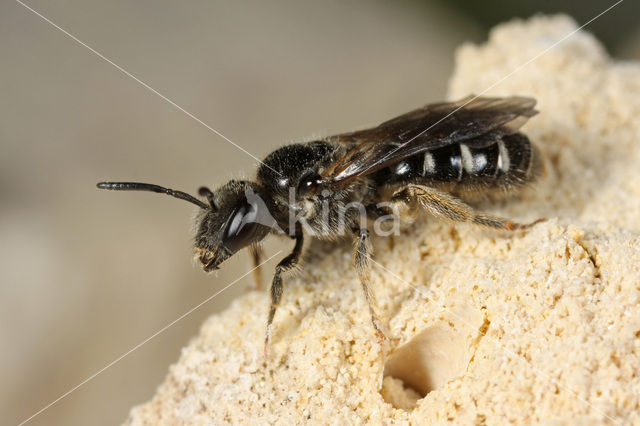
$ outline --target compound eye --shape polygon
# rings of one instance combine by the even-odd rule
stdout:
[[[310,172],[312,173],[305,174],[301,179],[297,189],[300,195],[305,195],[316,191],[322,182],[322,177],[318,174],[314,172]]]
[[[256,234],[256,231],[260,225],[257,221],[257,207],[252,204],[244,204],[233,213],[226,226],[223,236],[222,244],[229,250],[234,253],[252,243]]]

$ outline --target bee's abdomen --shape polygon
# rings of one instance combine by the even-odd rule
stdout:
[[[379,172],[377,177],[380,183],[386,184],[417,183],[438,187],[443,186],[452,191],[495,189],[510,190],[521,186],[535,179],[541,168],[539,153],[524,134],[517,133],[500,137],[484,142],[480,148],[472,141],[466,143],[457,143],[427,151],[415,155]]]

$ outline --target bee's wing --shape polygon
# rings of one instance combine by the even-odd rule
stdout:
[[[502,135],[514,133],[532,116],[536,114],[535,99],[524,97],[491,98],[470,96],[457,102],[431,104],[402,115],[373,128],[332,136],[326,139],[331,142],[345,143],[354,145],[345,156],[336,162],[324,172],[324,178],[335,184],[343,183],[353,178],[366,175],[421,152],[463,141],[470,146],[479,147],[490,144]],[[480,137],[487,134],[492,137]]]

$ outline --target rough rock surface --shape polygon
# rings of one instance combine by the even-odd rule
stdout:
[[[389,340],[381,345],[370,327],[367,310],[351,260],[350,245],[314,244],[303,272],[287,281],[283,301],[276,318],[274,341],[266,366],[262,351],[268,297],[256,291],[237,299],[228,310],[210,318],[186,348],[151,401],[132,409],[129,424],[312,423],[348,424],[453,422],[458,423],[640,423],[640,65],[613,62],[593,36],[580,31],[490,89],[487,95],[527,95],[537,98],[540,112],[524,128],[547,158],[547,174],[536,187],[507,202],[483,204],[484,209],[523,221],[544,217],[551,219],[525,232],[501,233],[422,218],[399,237],[374,239],[376,265],[372,276],[380,312]],[[487,43],[481,46],[464,45],[457,54],[457,68],[450,87],[450,99],[482,92],[576,28],[572,20],[558,15],[508,23],[493,30]]]

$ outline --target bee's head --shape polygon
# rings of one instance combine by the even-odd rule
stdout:
[[[200,207],[196,220],[195,251],[197,260],[202,264],[203,269],[207,272],[217,269],[221,263],[243,248],[260,242],[272,229],[279,229],[260,195],[261,191],[257,184],[245,181],[231,181],[214,192],[205,187],[200,188],[199,194],[208,199],[208,204],[184,192],[177,191],[151,184],[122,182],[103,182],[98,184],[98,188],[114,190],[138,190],[164,193],[190,202]]]
[[[244,181],[231,181],[213,193],[207,188],[200,188],[199,195],[206,196],[209,201],[210,207],[199,212],[196,221],[195,249],[196,257],[201,263],[204,270],[208,272],[218,268],[221,263],[243,248],[259,243],[271,230],[278,227],[260,195],[260,190],[256,183]]]

